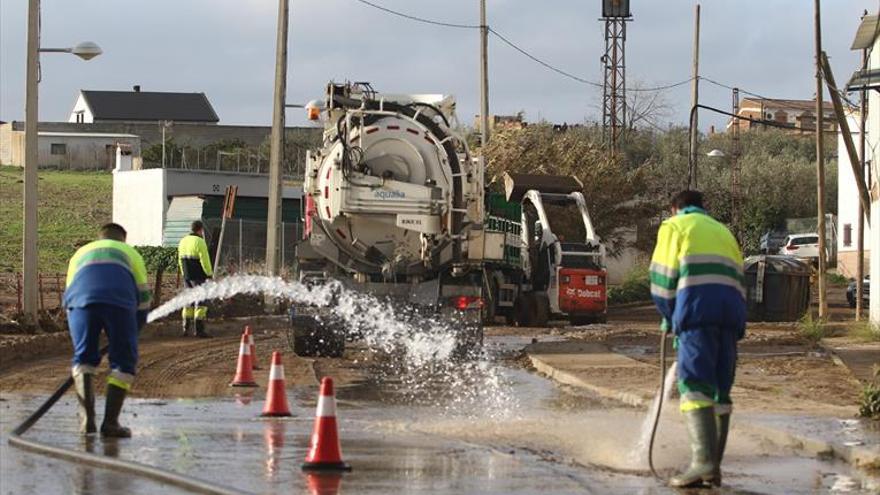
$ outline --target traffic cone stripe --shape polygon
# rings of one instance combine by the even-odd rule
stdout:
[[[246,336],[243,335],[241,339],[238,361],[236,368],[236,374],[230,386],[243,387],[258,387],[254,380],[252,368],[252,362]]]
[[[270,381],[277,380],[284,380],[284,369],[282,365],[273,364],[270,370],[269,379]]]
[[[266,398],[262,416],[267,417],[287,417],[292,416],[286,395],[284,373],[281,357],[281,352],[273,352]]]
[[[334,396],[325,396],[321,395],[318,400],[316,416],[319,417],[330,417],[335,418],[336,414],[336,402]]]

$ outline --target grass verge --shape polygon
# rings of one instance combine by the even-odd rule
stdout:
[[[43,272],[65,272],[68,259],[77,247],[95,238],[97,227],[112,220],[112,174],[107,172],[77,172],[40,170],[39,175],[38,229],[39,243],[39,269]],[[22,169],[18,167],[0,167],[0,215],[4,220],[4,227],[0,232],[0,271],[7,272],[21,271],[21,240],[23,228],[22,213]]]

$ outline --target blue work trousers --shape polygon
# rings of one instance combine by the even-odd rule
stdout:
[[[730,393],[734,382],[737,356],[737,331],[715,326],[708,326],[699,328],[684,329],[677,334],[678,339],[677,360],[678,386],[682,396],[681,409],[685,411],[714,405],[720,414],[729,413],[732,404]]]
[[[101,357],[99,353],[99,338],[102,330],[106,333],[109,344],[109,358],[111,370],[125,382],[135,375],[138,356],[138,333],[137,311],[113,305],[103,304],[91,304],[87,306],[67,309],[68,323],[74,351],[73,362],[74,369],[78,366],[93,368],[100,364]]]

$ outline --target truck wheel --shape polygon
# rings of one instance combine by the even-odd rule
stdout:
[[[342,357],[345,347],[344,335],[331,327],[311,316],[294,316],[291,320],[293,339],[292,347],[295,354],[304,357]]]
[[[532,326],[533,310],[534,301],[529,295],[521,294],[516,298],[513,310],[513,316],[517,327],[528,327]]]
[[[549,300],[546,294],[540,293],[535,293],[532,295],[533,303],[533,311],[532,326],[542,327],[547,325],[550,317],[550,307]]]
[[[458,360],[472,360],[479,356],[483,343],[483,324],[471,325],[462,328],[461,332],[456,335],[456,345],[452,355],[453,359]]]

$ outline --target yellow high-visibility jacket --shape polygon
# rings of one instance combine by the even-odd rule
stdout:
[[[107,239],[92,242],[78,249],[69,262],[64,297],[64,307],[69,308],[80,308],[92,304],[107,304],[140,311],[144,313],[150,308],[151,294],[147,279],[147,273],[143,259],[137,251],[126,243]]]
[[[701,208],[687,207],[679,214],[664,221],[659,230],[650,268],[651,293],[656,306],[663,317],[664,329],[672,328],[676,332],[713,326],[734,330],[741,338],[744,333],[746,321],[746,310],[742,255],[736,239],[725,226],[711,217]]]
[[[178,262],[181,273],[185,280],[201,282],[213,276],[212,266],[206,242],[202,237],[191,233],[180,240],[178,248]]]

